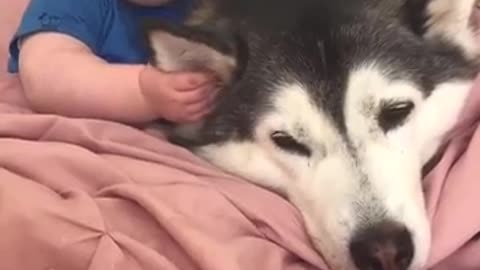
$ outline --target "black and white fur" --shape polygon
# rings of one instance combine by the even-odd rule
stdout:
[[[313,243],[321,252],[332,270],[391,270],[420,269],[425,265],[430,249],[430,234],[422,190],[421,169],[439,150],[443,137],[455,124],[478,70],[477,62],[480,50],[472,15],[476,0],[206,0],[197,2],[185,26],[158,22],[149,25],[147,35],[152,54],[152,63],[165,71],[208,70],[217,74],[223,83],[223,89],[216,108],[203,122],[173,127],[170,140],[184,146],[221,168],[284,195],[302,212]]]

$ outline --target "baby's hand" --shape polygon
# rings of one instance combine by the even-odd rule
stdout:
[[[213,107],[218,90],[216,86],[216,82],[212,77],[202,73],[193,73],[187,72],[183,73],[169,73],[160,71],[148,65],[140,76],[140,84],[144,95],[154,112],[161,118],[178,123],[193,122],[202,119]]]

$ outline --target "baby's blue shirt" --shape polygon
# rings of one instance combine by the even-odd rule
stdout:
[[[84,43],[98,56],[111,63],[120,63],[133,64],[146,63],[148,59],[148,51],[143,42],[144,38],[140,26],[141,20],[148,17],[179,23],[183,21],[192,1],[188,0],[176,0],[171,4],[161,7],[142,7],[129,3],[125,0],[31,0],[25,12],[17,32],[11,42],[9,47],[10,57],[8,65],[9,72],[14,73],[18,72],[18,60],[19,54],[18,41],[23,38],[34,33],[44,31],[52,31],[67,34],[76,38]]]

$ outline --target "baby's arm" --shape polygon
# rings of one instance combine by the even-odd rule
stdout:
[[[47,113],[55,113],[68,116],[81,117],[91,117],[130,122],[146,121],[156,118],[155,114],[141,92],[139,85],[139,77],[144,67],[140,65],[112,65],[95,56],[85,44],[67,35],[52,32],[35,34],[23,41],[22,47],[20,51],[19,66],[21,79],[24,86],[26,96],[34,110]]]
[[[158,118],[179,122],[194,121],[201,117],[211,109],[214,96],[213,83],[205,74],[179,73],[165,73],[144,65],[110,64],[94,54],[103,47],[99,40],[104,34],[104,25],[110,23],[107,15],[116,10],[114,5],[116,0],[105,1],[53,0],[30,0],[18,30],[10,45],[11,60],[8,67],[11,72],[18,72],[23,84],[27,99],[35,111],[46,113],[53,113],[66,116],[96,118],[132,123],[146,122]]]
[[[24,40],[20,52],[19,64],[20,76],[25,90],[25,94],[33,109],[39,112],[57,114],[74,117],[87,117],[133,123],[145,122],[159,118],[164,118],[174,121],[195,121],[202,117],[211,107],[215,93],[211,91],[210,78],[203,74],[193,74],[189,73],[173,74],[164,73],[142,65],[133,65],[111,64],[106,62],[98,57],[84,44],[78,40],[67,35],[56,33],[46,32],[33,35]]]

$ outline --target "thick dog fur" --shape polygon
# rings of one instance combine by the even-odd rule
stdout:
[[[154,65],[166,71],[208,70],[217,74],[224,84],[217,108],[203,122],[177,126],[170,130],[172,141],[183,145],[223,169],[285,196],[301,211],[313,243],[323,255],[332,270],[374,270],[421,269],[425,264],[429,253],[430,233],[424,203],[421,181],[421,168],[438,152],[443,137],[454,125],[478,70],[477,59],[480,52],[471,15],[475,5],[475,0],[207,0],[196,3],[186,24],[181,26],[158,22],[149,26],[148,35]],[[360,256],[363,251],[358,239],[370,234],[388,238],[385,223],[405,228],[394,250],[398,256],[380,255],[389,250],[387,244],[374,251],[378,264]],[[391,257],[400,261],[386,262]]]

